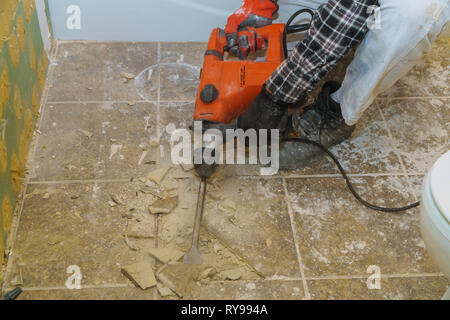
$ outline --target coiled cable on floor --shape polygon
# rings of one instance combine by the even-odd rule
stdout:
[[[337,166],[339,170],[346,182],[348,188],[355,198],[362,204],[366,207],[370,209],[382,212],[393,213],[397,213],[411,209],[419,206],[420,202],[413,203],[406,206],[394,208],[382,207],[372,204],[361,198],[354,188],[345,170],[335,155],[328,149],[320,143],[312,140],[300,138],[286,138],[282,141],[298,142],[304,144],[312,145],[318,147],[330,157],[334,162]]]

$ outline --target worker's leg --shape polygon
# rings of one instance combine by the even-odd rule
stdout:
[[[389,88],[400,78],[406,74],[422,57],[426,53],[430,51],[433,42],[449,20],[450,16],[450,6],[448,0],[379,0],[381,8],[381,28],[369,30],[357,51],[353,61],[349,66],[341,88],[330,97],[340,103],[343,117],[348,125],[355,124],[366,108],[370,106],[377,95]]]
[[[286,103],[294,103],[300,100],[305,93],[313,89],[318,82],[331,70],[333,66],[363,39],[368,30],[367,22],[371,13],[370,7],[377,4],[378,0],[329,0],[328,2],[320,6],[314,16],[311,26],[304,39],[300,42],[289,56],[276,70],[266,82],[266,89],[274,96],[274,100]]]

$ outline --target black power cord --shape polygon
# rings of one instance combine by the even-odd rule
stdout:
[[[282,141],[288,141],[301,143],[315,146],[319,148],[329,156],[334,162],[337,166],[339,170],[346,182],[348,188],[355,198],[362,204],[366,207],[370,209],[382,212],[396,213],[408,210],[419,206],[421,202],[416,202],[403,207],[393,208],[382,207],[372,204],[361,198],[354,188],[345,170],[340,163],[336,156],[323,145],[320,143],[312,140],[301,138],[286,138]],[[305,8],[297,11],[292,15],[286,23],[286,32],[287,34],[306,31],[310,28],[314,15],[314,11]],[[296,17],[304,13],[308,13],[311,17],[310,23],[306,24],[295,25],[291,26],[292,23]],[[286,42],[285,45],[286,48]]]
[[[348,188],[355,198],[362,204],[368,208],[376,211],[392,213],[396,213],[408,210],[419,206],[421,202],[416,202],[403,207],[393,208],[382,207],[372,204],[361,198],[361,197],[355,190],[345,170],[342,166],[337,157],[322,144],[312,140],[300,138],[286,138],[282,141],[300,142],[299,143],[311,145],[315,146],[319,148],[324,152],[334,161],[346,182]]]
[[[289,34],[299,32],[307,31],[310,27],[314,15],[314,11],[310,9],[303,9],[299,10],[292,15],[286,23],[286,32]],[[310,23],[301,24],[297,25],[291,25],[295,18],[301,14],[304,14],[302,13],[307,13],[311,16],[311,20]]]

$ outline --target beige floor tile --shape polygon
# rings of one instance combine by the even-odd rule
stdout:
[[[410,300],[437,300],[441,298],[447,289],[448,285],[448,281],[443,277],[415,277],[411,278],[381,278],[381,289],[368,289],[367,279],[352,279],[348,280],[344,279],[334,280],[318,280],[308,281],[308,286],[312,299],[318,299],[322,300],[326,299],[347,300]]]
[[[304,298],[303,285],[301,281],[238,281],[234,282],[230,281],[226,282],[219,282],[207,285],[200,285],[196,286],[195,284],[190,287],[192,291],[190,298],[205,300],[277,300],[281,299],[286,300],[299,300]]]
[[[156,289],[152,288],[145,290],[141,290],[140,288],[126,287],[121,287],[117,288],[91,288],[76,290],[35,290],[29,291],[25,290],[19,297],[18,300],[153,300],[156,295]]]
[[[136,76],[146,68],[157,63],[157,43],[108,42],[104,43],[92,42],[72,42],[59,44],[52,86],[50,87],[48,101],[128,101],[142,99],[136,92],[134,80],[130,80],[126,83],[123,82],[122,72],[130,73]],[[155,90],[152,99],[158,98]]]
[[[63,104],[47,105],[44,115],[41,121],[41,133],[38,138],[37,147],[33,165],[34,169],[32,180],[101,179],[128,179],[140,173],[147,173],[157,160],[156,151],[152,151],[150,140],[156,137],[157,107],[150,103],[137,103],[131,106],[125,103],[113,104],[107,103],[99,104],[93,103],[85,104],[78,103],[74,104]],[[139,166],[139,162],[145,150],[147,154]]]
[[[398,173],[402,172],[401,165],[395,153],[389,138],[388,132],[375,102],[365,113],[357,124],[355,130],[350,138],[340,144],[335,146],[330,149],[341,163],[344,169],[351,173],[359,174],[364,173]],[[323,153],[317,160],[306,167],[298,170],[288,170],[284,173],[288,176],[295,175],[337,174],[338,170],[333,161]]]
[[[299,268],[289,216],[287,211],[281,179],[268,179],[226,178],[222,180],[220,176],[208,187],[209,200],[205,203],[204,224],[207,229],[228,248],[246,260],[259,272],[266,277],[277,276],[300,277]],[[220,198],[214,201],[212,196]]]
[[[367,268],[372,265],[379,266],[383,274],[439,272],[427,254],[420,230],[418,209],[413,209],[401,214],[375,212],[364,207],[354,199],[341,178],[322,178],[320,179],[289,179],[287,183],[294,215],[300,250],[305,268],[305,276],[362,275],[367,273]],[[393,177],[383,177],[373,178],[365,177],[363,178],[352,178],[357,191],[369,202],[383,206],[395,207],[415,202],[405,178]]]
[[[149,259],[143,250],[137,251],[131,250],[124,241],[124,234],[129,220],[122,215],[128,212],[126,206],[111,207],[109,203],[113,194],[133,197],[135,192],[129,184],[105,183],[107,184],[72,184],[30,185],[27,190],[27,194],[12,255],[10,259],[8,272],[5,284],[9,285],[11,280],[21,271],[25,287],[64,287],[66,281],[71,274],[66,273],[67,267],[74,265],[80,266],[82,277],[81,285],[124,284],[128,281],[121,273],[121,266],[136,262],[140,259]],[[133,241],[135,247],[142,248],[154,246],[154,239]],[[154,224],[154,219],[145,219],[145,225],[156,237],[156,228]]]
[[[397,149],[406,167],[406,170],[411,173],[426,173],[438,157],[450,149],[449,130],[450,132],[450,99],[444,99],[437,98],[433,99],[403,100],[390,100],[380,103],[383,113]]]
[[[169,43],[163,42],[161,45],[161,63],[165,63],[174,62],[182,63],[191,64],[195,66],[202,66],[203,64],[204,54],[207,48],[207,42],[187,42],[181,43],[167,42]]]

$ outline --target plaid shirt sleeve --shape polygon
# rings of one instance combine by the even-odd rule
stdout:
[[[363,39],[368,30],[367,21],[370,15],[370,7],[378,4],[378,0],[330,0],[325,4],[321,5],[314,16],[311,26],[305,37],[295,48],[288,57],[274,72],[266,82],[266,88],[274,94],[276,100],[290,104],[299,101],[307,92],[312,90],[319,81],[355,46]]]

